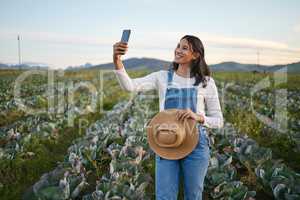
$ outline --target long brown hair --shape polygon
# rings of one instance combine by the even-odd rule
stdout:
[[[198,52],[200,56],[192,61],[190,73],[190,77],[195,77],[196,80],[194,84],[192,85],[197,86],[202,82],[203,83],[203,87],[204,89],[207,85],[207,81],[209,80],[206,80],[205,76],[211,76],[211,72],[207,64],[206,65],[205,56],[204,47],[201,41],[198,37],[191,35],[186,35],[181,38],[181,40],[186,39],[191,47],[193,52]],[[173,70],[177,70],[179,66],[179,64],[174,61],[172,62],[173,68]]]

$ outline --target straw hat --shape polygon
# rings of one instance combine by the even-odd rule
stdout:
[[[179,109],[167,109],[158,113],[151,119],[147,125],[147,136],[149,145],[152,150],[157,154],[163,158],[175,160],[180,159],[188,155],[196,146],[199,140],[197,124],[196,120],[184,118],[186,119],[182,122],[177,120],[176,117],[176,113]]]

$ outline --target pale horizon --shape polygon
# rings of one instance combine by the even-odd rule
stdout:
[[[269,1],[261,2],[257,0],[245,3],[237,1],[227,2],[219,2],[215,1],[207,2],[191,1],[190,3],[169,1],[130,0],[122,2],[107,2],[91,1],[87,3],[76,1],[41,1],[29,0],[25,2],[13,0],[1,4],[0,11],[0,21],[1,25],[0,40],[0,62],[14,64],[18,63],[18,49],[17,36],[20,35],[21,41],[21,59],[22,63],[30,62],[46,64],[54,68],[65,68],[69,66],[78,66],[87,63],[95,65],[108,63],[112,62],[112,45],[120,40],[122,30],[128,28],[132,30],[127,54],[123,56],[123,60],[135,57],[139,58],[144,57],[172,61],[174,49],[181,37],[187,34],[198,36],[202,40],[205,50],[205,58],[208,64],[214,64],[231,61],[241,63],[266,65],[287,64],[300,61],[300,15],[297,10],[300,6],[300,2],[294,0],[284,1]],[[178,15],[173,10],[181,11]],[[214,4],[218,2],[218,8]]]

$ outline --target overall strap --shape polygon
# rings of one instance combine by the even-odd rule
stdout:
[[[170,68],[168,70],[168,86],[170,86],[172,82],[173,76],[173,70],[174,69]]]

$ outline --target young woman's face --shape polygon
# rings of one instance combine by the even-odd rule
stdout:
[[[181,64],[190,63],[195,57],[194,58],[193,53],[191,47],[186,39],[182,39],[178,44],[175,50],[174,59],[174,60],[176,63]]]

